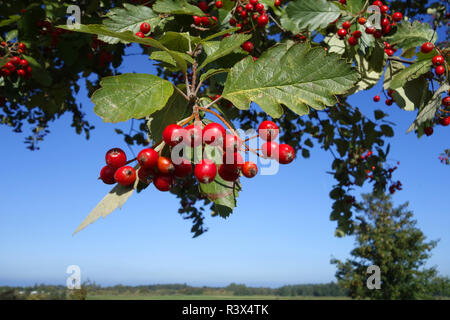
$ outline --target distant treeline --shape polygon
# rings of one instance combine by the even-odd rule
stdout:
[[[233,283],[225,287],[196,287],[185,284],[163,284],[132,286],[122,285],[103,287],[94,283],[85,283],[80,290],[68,290],[65,286],[59,285],[36,285],[28,287],[0,287],[0,299],[49,299],[53,300],[66,299],[85,299],[87,295],[96,296],[109,296],[120,295],[141,296],[145,295],[156,296],[185,295],[234,296],[280,296],[284,297],[289,296],[328,297],[340,297],[347,296],[347,292],[336,283],[332,282],[325,284],[314,284],[286,285],[278,288],[258,287],[249,287],[243,284],[237,284]],[[433,280],[433,285],[429,288],[432,296],[437,297],[450,297],[450,280],[446,277],[442,278],[440,277]]]

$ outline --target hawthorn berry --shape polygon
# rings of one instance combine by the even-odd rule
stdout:
[[[295,151],[290,145],[286,144],[280,144],[278,148],[279,150],[278,162],[282,164],[288,164],[292,162],[295,158]]]
[[[389,25],[390,25],[390,21],[386,18],[384,18],[383,20],[382,18],[381,25],[383,28]]]
[[[115,184],[116,182],[114,176],[116,169],[114,169],[109,166],[104,166],[101,170],[100,175],[100,179],[106,184]]]
[[[197,16],[193,16],[194,22],[194,24],[198,26],[201,25],[202,21],[201,17]],[[231,18],[230,20],[230,25],[231,23]]]
[[[443,126],[448,126],[450,123],[450,116],[447,116],[447,117],[440,119],[440,124]]]
[[[215,6],[220,9],[221,8],[223,7],[223,2],[221,1],[216,1]]]
[[[266,142],[261,146],[261,150],[263,155],[268,158],[275,159],[277,159],[279,151],[279,145],[277,142],[269,141],[267,142]]]
[[[174,184],[174,175],[170,174],[159,173],[155,175],[153,182],[156,188],[160,191],[165,192],[171,190]]]
[[[274,3],[275,6],[280,6],[281,4],[281,0],[275,0]]]
[[[223,142],[226,135],[226,131],[223,126],[217,123],[210,123],[204,127],[203,130],[203,139],[206,144],[215,145],[213,146],[223,145]]]
[[[225,152],[235,152],[239,150],[240,149],[242,144],[242,140],[238,137],[232,134],[226,134],[225,138],[224,145]]]
[[[181,142],[187,142],[187,133],[185,129],[180,126],[176,124],[171,124],[166,127],[163,132],[163,139],[165,143],[172,147],[180,143]]]
[[[366,27],[365,31],[367,35],[368,34],[374,34],[376,30],[375,27],[371,26],[370,27]]]
[[[433,65],[438,66],[438,65],[442,65],[444,63],[444,59],[443,56],[439,55],[438,55],[434,57],[433,57],[432,61]]]
[[[342,24],[342,28],[345,29],[350,29],[351,25],[352,25],[350,21],[346,21]]]
[[[208,5],[206,1],[201,1],[198,3],[198,7],[203,11],[206,12],[208,9]]]
[[[372,5],[381,7],[383,4],[381,1],[374,1]]]
[[[358,24],[363,25],[365,24],[367,20],[365,19],[367,18],[361,17],[358,19]]]
[[[185,127],[185,129],[187,134],[187,138],[186,145],[190,145],[192,147],[196,147],[200,145],[202,145],[203,140],[202,135],[202,127],[198,125],[192,124]]]
[[[150,32],[151,28],[150,24],[146,22],[143,22],[140,26],[140,31],[144,34],[146,34]]]
[[[394,51],[391,49],[386,49],[384,50],[385,52],[389,57],[394,55]]]
[[[175,167],[171,159],[163,156],[162,156],[157,159],[157,166],[158,172],[163,173],[173,173],[175,169]]]
[[[137,176],[139,180],[140,181],[145,184],[149,185],[151,181],[156,172],[153,168],[151,169],[147,169],[142,167],[137,170]]]
[[[436,67],[435,70],[436,75],[439,76],[443,75],[445,72],[445,67],[442,65],[440,65]]]
[[[361,31],[357,30],[353,32],[352,35],[353,37],[357,39],[361,37],[362,35]]]
[[[26,46],[24,43],[19,43],[18,47],[19,49],[20,50],[25,51],[27,47]]]
[[[427,136],[431,136],[433,133],[434,132],[433,127],[426,127],[424,128],[424,132]]]
[[[344,38],[347,34],[347,30],[342,28],[343,29],[339,29],[337,33],[340,38]]]
[[[346,0],[339,0],[340,3],[344,5],[346,5]]]
[[[383,34],[381,30],[375,30],[373,34],[374,38],[381,38]]]
[[[430,42],[426,42],[422,44],[421,48],[421,52],[426,54],[427,53],[431,52],[434,48],[434,45]]]
[[[179,178],[182,178],[192,173],[192,166],[191,162],[186,159],[182,158],[180,164],[174,164],[175,168],[174,173],[175,176]]]
[[[208,17],[207,16],[203,16],[202,18],[201,16],[201,24],[204,26],[208,26],[210,25],[210,21]]]
[[[144,33],[143,33],[139,31],[139,33],[138,31],[135,35],[138,37],[143,38],[145,37]]]
[[[194,174],[197,180],[201,183],[207,184],[212,182],[216,176],[217,174],[217,168],[214,162],[208,159],[203,159],[201,162],[196,165],[194,170]]]
[[[258,26],[263,27],[267,25],[269,20],[268,16],[265,14],[263,14],[257,18],[257,22]]]
[[[26,68],[29,64],[27,60],[23,59],[22,58],[19,62],[20,66],[23,66],[21,67]]]
[[[123,186],[129,186],[133,184],[136,180],[136,172],[134,168],[130,166],[124,166],[122,167],[117,169],[114,175],[114,177],[118,184],[119,184]]]
[[[236,167],[229,166],[222,164],[219,166],[218,173],[219,175],[223,180],[233,182],[231,181],[235,181],[239,178],[240,172],[239,174],[239,169]]]
[[[395,12],[394,14],[393,12],[392,19],[397,22],[401,21],[403,17],[401,13],[399,12]]]
[[[245,7],[246,10],[249,11],[253,11],[254,10],[254,6],[250,3],[248,3]]]
[[[156,167],[158,163],[159,154],[153,149],[151,148],[147,148],[140,151],[137,157],[137,160],[141,167],[144,168],[148,169]]]
[[[279,133],[279,128],[274,122],[266,120],[262,122],[261,123],[258,128],[258,133],[260,138],[265,141],[269,141],[273,140],[277,137]]]
[[[350,36],[348,40],[348,42],[351,46],[355,46],[358,42],[358,39],[353,36]]]
[[[256,164],[250,161],[246,161],[242,167],[242,172],[244,176],[248,178],[252,178],[256,176],[258,172],[258,168]]]
[[[442,100],[442,105],[446,107],[449,107],[450,105],[450,96],[446,96],[448,97],[444,97]]]
[[[18,65],[19,64],[21,60],[18,56],[15,56],[13,57],[8,61],[15,65]]]
[[[255,8],[257,12],[261,14],[265,12],[265,8],[263,4],[262,3],[258,3]]]
[[[394,100],[392,99],[386,99],[385,104],[389,106],[391,106],[394,102]]]
[[[117,169],[126,165],[127,159],[125,152],[122,149],[118,148],[114,148],[112,149],[111,149],[106,153],[105,158],[106,164],[112,168]]]
[[[257,0],[251,0],[248,2],[255,6],[256,5],[260,2]]]
[[[380,12],[383,14],[387,13],[389,11],[389,7],[385,5],[382,5],[380,8]]]
[[[374,103],[375,102],[379,102],[381,98],[380,97],[379,95],[375,95],[373,98]]]

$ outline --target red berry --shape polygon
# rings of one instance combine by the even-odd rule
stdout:
[[[439,76],[443,75],[445,72],[445,67],[442,65],[440,65],[436,67],[435,70],[436,75]]]
[[[117,169],[126,165],[127,159],[125,152],[122,149],[118,148],[114,148],[112,149],[111,149],[106,153],[105,158],[106,164],[112,168]]]
[[[234,152],[239,151],[240,148],[242,144],[242,140],[238,137],[234,135],[230,134],[226,134],[225,139],[225,152]]]
[[[137,157],[137,159],[139,163],[142,168],[146,168],[148,169],[156,167],[158,163],[159,154],[153,149],[151,148],[147,148],[140,151]]]
[[[275,6],[280,6],[281,4],[281,0],[275,0],[274,3]]]
[[[25,51],[27,47],[26,46],[24,43],[19,43],[18,48],[20,49],[18,50],[22,50]]]
[[[351,46],[355,46],[358,42],[358,39],[352,36],[350,38],[349,36],[348,42]]]
[[[389,11],[389,7],[385,5],[382,5],[380,8],[380,12],[383,14],[387,13]]]
[[[279,133],[279,128],[274,122],[266,120],[262,122],[261,123],[258,128],[258,133],[260,138],[265,141],[269,141],[273,140],[277,137]]]
[[[187,141],[187,133],[185,129],[180,126],[176,124],[171,124],[166,127],[163,132],[163,139],[167,145],[172,146],[172,147],[182,142],[186,143]]]
[[[382,18],[381,25],[382,27],[386,27],[386,26],[390,25],[390,21],[386,18],[384,18],[383,20]]]
[[[136,36],[142,38],[146,37],[145,36],[144,33],[143,33],[139,31],[139,32],[136,33]]]
[[[444,59],[443,56],[439,55],[438,55],[434,57],[433,56],[432,62],[435,66],[442,65],[444,63]]]
[[[373,4],[375,6],[379,6],[380,7],[384,4],[380,1],[374,1]]]
[[[175,168],[174,173],[175,176],[179,178],[182,178],[192,173],[192,166],[191,162],[186,159],[182,158],[180,164],[174,164]]]
[[[267,25],[269,20],[267,15],[264,14],[258,17],[257,22],[258,26],[263,27]]]
[[[202,127],[198,125],[191,124],[185,128],[187,134],[187,138],[186,145],[190,145],[192,147],[196,147],[200,145],[202,145],[203,140],[202,135]]]
[[[448,97],[444,97],[442,100],[442,105],[446,107],[449,107],[450,105],[450,96],[446,96]]]
[[[18,65],[19,64],[21,60],[18,56],[15,56],[13,57],[8,61],[15,65]]]
[[[243,164],[244,162],[242,156],[237,152],[225,152],[223,155],[223,164],[227,165],[228,166],[232,166],[240,168]]]
[[[151,28],[150,24],[146,22],[143,22],[140,26],[140,31],[144,34],[146,34],[150,32]]]
[[[208,26],[210,25],[210,21],[208,17],[206,16],[202,17],[201,18],[201,24],[204,26]]]
[[[340,3],[344,5],[346,5],[346,0],[339,0]]]
[[[383,34],[381,30],[375,30],[373,34],[374,38],[381,38]]]
[[[210,123],[204,127],[203,130],[203,139],[206,144],[210,144],[215,146],[222,145],[223,145],[223,142],[226,135],[226,131],[223,127],[223,126],[217,123]]]
[[[239,6],[236,8],[236,12],[239,13],[240,13],[245,9],[243,7]]]
[[[379,102],[380,100],[380,96],[379,95],[375,95],[373,98],[374,103],[375,102]]]
[[[265,8],[263,4],[262,3],[258,3],[255,8],[257,12],[261,13],[265,12]]]
[[[242,172],[244,176],[248,178],[252,178],[257,175],[258,171],[258,168],[256,164],[250,161],[246,161],[242,167]]]
[[[345,29],[350,29],[351,25],[352,25],[350,21],[346,21],[342,24],[342,28]]]
[[[208,159],[203,159],[200,163],[196,165],[194,170],[194,174],[197,180],[201,183],[207,184],[212,182],[214,179],[217,173],[217,168],[215,164],[215,163]]]
[[[17,75],[20,77],[25,77],[26,75],[26,74],[25,70],[21,69],[19,70],[17,70]]]
[[[448,116],[445,118],[440,119],[440,124],[443,126],[448,126],[450,123],[450,116]]]
[[[431,52],[434,48],[434,45],[430,42],[425,42],[421,47],[421,52],[426,54],[427,53]]]
[[[249,11],[253,11],[254,10],[254,6],[250,3],[248,3],[245,7],[246,10]]]
[[[114,169],[109,166],[104,166],[101,170],[100,175],[100,179],[106,184],[115,184],[116,182],[114,176],[116,169]]]
[[[353,37],[358,39],[358,37],[359,39],[362,35],[361,31],[357,30],[353,32],[352,35]]]
[[[371,26],[370,27],[366,27],[365,32],[368,34],[374,34],[376,30],[375,27]]]
[[[218,173],[219,175],[223,180],[233,182],[231,181],[236,181],[239,177],[239,170],[237,167],[229,166],[222,164],[219,166]]]
[[[269,141],[267,142],[266,142],[261,146],[261,150],[263,155],[268,158],[275,159],[277,158],[279,150],[279,144],[275,142]]]
[[[340,38],[344,38],[347,34],[347,30],[345,29],[339,29],[337,33]]]
[[[397,22],[401,21],[403,17],[401,13],[399,12],[395,12],[392,16],[393,20]]]
[[[133,184],[136,180],[136,172],[134,168],[130,166],[124,166],[118,169],[117,169],[114,175],[114,177],[117,182],[118,183],[123,186],[129,186]]]
[[[229,20],[229,24],[232,26],[235,26],[237,22],[234,18],[232,18]]]
[[[389,57],[394,55],[394,51],[391,49],[386,49],[384,50],[385,52]]]
[[[143,183],[149,185],[153,177],[154,175],[155,177],[156,172],[154,169],[150,169],[142,168],[142,167],[137,170],[137,176],[139,180]]]
[[[193,16],[194,22],[194,24],[198,26],[201,25],[202,21],[201,17],[197,16]],[[230,25],[231,23],[231,18],[230,20]]]
[[[246,10],[244,10],[240,12],[240,15],[242,19],[244,19],[248,17],[248,11]],[[244,23],[245,25],[245,20]]]
[[[218,8],[222,8],[223,6],[223,2],[221,1],[216,1],[215,6]]]
[[[295,158],[295,151],[290,145],[286,144],[280,144],[279,147],[279,157],[278,159],[279,163],[284,164],[288,164],[292,162]]]
[[[24,59],[21,59],[19,63],[21,66],[25,68],[26,67],[29,65],[28,61]]]
[[[257,0],[251,0],[249,1],[253,6],[254,4],[254,6],[258,4],[260,2]]]
[[[362,17],[361,16],[358,20],[358,22],[360,25],[364,25],[366,22],[367,21],[366,18]]]
[[[424,128],[424,133],[428,136],[432,135],[434,130],[433,129],[432,127],[428,127]]]
[[[171,159],[163,156],[162,156],[158,158],[157,162],[157,166],[158,172],[163,173],[172,173],[175,171],[175,167]]]
[[[167,191],[171,190],[174,184],[174,176],[171,174],[167,174],[159,173],[155,175],[153,182],[156,188],[160,191],[166,192]]]
[[[208,9],[208,5],[206,1],[201,1],[198,3],[198,7],[203,11],[206,12]]]
[[[391,106],[394,102],[394,100],[392,99],[386,99],[385,104],[389,106]]]

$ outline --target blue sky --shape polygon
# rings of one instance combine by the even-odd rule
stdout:
[[[156,191],[153,187],[131,197],[123,208],[89,226],[74,237],[72,233],[80,223],[110,188],[97,180],[99,171],[103,165],[105,152],[112,147],[121,147],[131,156],[121,137],[114,133],[114,128],[129,128],[129,123],[120,125],[103,123],[93,112],[93,104],[86,98],[86,90],[82,89],[78,95],[90,122],[96,126],[89,141],[77,136],[70,126],[70,117],[64,116],[51,126],[51,133],[40,146],[41,151],[29,152],[23,143],[24,135],[12,133],[6,126],[0,126],[0,140],[2,172],[0,211],[0,285],[31,285],[35,283],[65,284],[67,265],[80,265],[83,281],[89,279],[103,285],[125,284],[186,283],[193,285],[225,285],[234,282],[250,285],[279,286],[284,284],[328,282],[334,280],[335,267],[328,262],[333,257],[345,260],[353,246],[353,237],[337,238],[333,236],[336,225],[329,218],[331,203],[328,194],[334,181],[325,171],[330,169],[331,155],[317,148],[312,151],[310,159],[297,158],[291,165],[283,166],[276,176],[258,176],[251,180],[242,180],[243,190],[238,200],[238,207],[227,221],[207,214],[205,222],[210,231],[193,240],[190,231],[191,224],[177,214],[178,202],[173,195]],[[372,102],[372,97],[382,89],[380,85],[371,90],[355,94],[350,101],[371,117],[376,106],[389,114],[388,120],[396,122],[395,137],[389,140],[391,144],[389,164],[401,163],[394,177],[402,181],[404,190],[393,195],[396,205],[409,200],[419,226],[428,238],[441,240],[429,261],[429,266],[437,266],[441,274],[450,275],[450,212],[448,198],[450,187],[450,168],[439,163],[438,156],[448,146],[450,128],[436,127],[433,136],[417,139],[415,135],[405,133],[416,114]],[[152,65],[145,56],[128,56],[120,72],[154,72]],[[140,52],[134,45],[127,53]]]

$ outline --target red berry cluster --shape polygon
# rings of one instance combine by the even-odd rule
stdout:
[[[378,6],[380,8],[380,12],[385,16],[381,21],[381,29],[377,29],[373,26],[366,26],[365,30],[366,34],[370,34],[375,38],[380,38],[384,35],[390,32],[391,28],[398,22],[403,19],[402,13],[398,12],[393,13],[392,16],[388,14],[389,10],[390,10],[388,6],[383,4],[381,1],[374,1],[372,5]],[[352,26],[352,21],[344,21],[340,29],[338,29],[337,34],[341,39],[346,39],[348,35],[348,39],[347,40],[349,45],[353,46],[357,45],[360,38],[362,34],[358,29],[350,33],[350,30]],[[357,22],[361,25],[366,25],[367,20],[364,16],[359,16]],[[391,55],[396,51],[388,45],[389,46],[385,46],[385,50],[386,54]],[[347,1],[340,1],[341,4],[345,5]]]
[[[435,74],[438,76],[442,76],[446,71],[444,64],[445,64],[445,60],[443,56],[441,55],[439,51],[438,50],[438,54],[437,54],[433,57],[432,62],[435,68]],[[421,52],[425,54],[429,53],[435,49],[433,43],[429,42],[425,42],[421,47]]]
[[[397,190],[402,190],[402,183],[399,181],[396,182],[389,187],[389,190],[390,194],[394,194]]]
[[[171,148],[180,145],[194,148],[209,145],[217,147],[223,150],[222,163],[218,166],[210,159],[203,159],[193,167],[192,162],[182,157],[176,161],[163,156],[152,148],[147,148],[140,151],[136,159],[140,165],[137,174],[133,167],[127,165],[127,159],[125,153],[119,148],[110,149],[106,155],[106,166],[100,171],[100,179],[107,184],[119,183],[124,186],[130,186],[138,179],[145,184],[153,182],[156,188],[161,191],[170,191],[174,185],[176,177],[181,179],[193,173],[199,183],[207,184],[213,182],[218,174],[224,181],[236,181],[242,175],[248,178],[253,178],[258,172],[258,166],[249,160],[245,162],[240,152],[244,142],[236,135],[228,133],[222,125],[213,122],[204,126],[191,124],[184,127],[177,124],[168,125],[163,132],[163,141]],[[259,137],[266,142],[260,147],[264,157],[276,160],[282,164],[291,163],[295,157],[295,150],[287,144],[279,144],[273,140],[278,136],[279,129],[273,121],[263,121],[259,127]]]
[[[149,39],[150,38],[152,37],[148,36],[151,30],[151,27],[149,23],[145,22],[143,22],[140,26],[140,31],[137,32],[136,35],[137,36],[141,38],[145,38],[147,35]]]
[[[31,75],[32,69],[27,60],[22,57],[22,55],[26,49],[26,45],[23,43],[11,43],[2,41],[0,44],[0,57],[2,58],[5,56],[10,56],[4,66],[0,70],[0,76],[8,77],[12,77],[16,75],[21,78],[28,79],[32,76]]]
[[[442,106],[438,111],[434,123],[438,123],[443,126],[447,126],[450,125],[450,114],[449,116],[450,110],[450,96],[447,96],[442,99]],[[424,128],[424,134],[428,136],[431,136],[434,132],[434,130],[432,126],[428,126]]]

